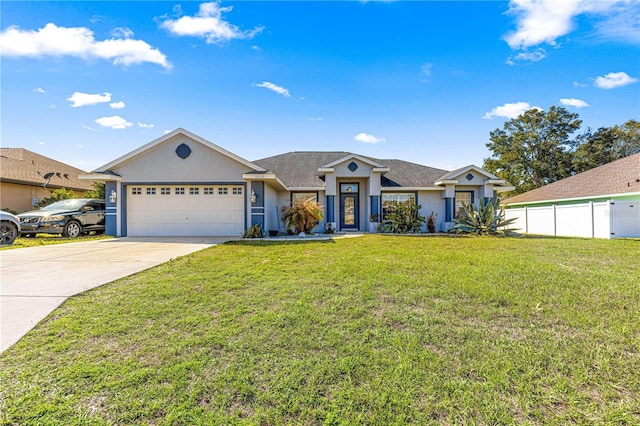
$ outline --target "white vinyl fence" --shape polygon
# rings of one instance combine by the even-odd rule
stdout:
[[[512,228],[518,228],[517,232],[530,234],[611,239],[610,238],[640,237],[640,202],[604,201],[606,202],[588,202],[577,204],[513,208],[504,210],[506,218],[517,218]]]

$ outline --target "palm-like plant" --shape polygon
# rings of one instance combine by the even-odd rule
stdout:
[[[311,232],[318,224],[324,216],[323,208],[322,205],[315,201],[311,200],[305,201],[297,201],[291,206],[286,206],[282,208],[282,220],[287,231],[293,231],[297,235],[303,232],[307,234]]]
[[[473,204],[463,203],[463,208],[461,212],[457,217],[453,219],[454,225],[448,232],[481,235],[494,235],[503,236],[516,235],[516,229],[507,228],[515,222],[516,218],[508,219],[505,218],[504,207],[500,206],[499,201],[493,200],[486,202],[482,200],[479,207]]]

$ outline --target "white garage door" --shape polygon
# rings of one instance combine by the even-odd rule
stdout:
[[[127,185],[126,223],[128,236],[240,236],[244,229],[244,187],[236,185]]]

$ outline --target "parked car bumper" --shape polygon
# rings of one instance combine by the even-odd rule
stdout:
[[[63,232],[65,223],[63,219],[62,221],[50,222],[26,223],[21,223],[21,234],[34,234],[39,233],[56,234],[60,234]]]

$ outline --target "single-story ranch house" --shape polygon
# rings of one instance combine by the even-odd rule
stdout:
[[[190,132],[179,128],[81,177],[105,182],[107,210],[107,234],[117,236],[237,236],[253,224],[259,224],[266,230],[284,230],[280,221],[280,209],[299,199],[315,199],[325,207],[325,218],[316,230],[323,232],[329,224],[336,231],[357,231],[376,232],[383,215],[399,203],[416,203],[422,206],[421,215],[437,215],[437,230],[447,230],[462,201],[478,203],[480,199],[495,198],[497,192],[514,189],[507,182],[473,165],[450,172],[400,160],[381,160],[347,152],[292,152],[250,162]]]
[[[640,153],[638,153],[510,198],[504,200],[506,217],[516,219],[513,228],[519,228],[522,233],[547,235],[602,238],[640,238]]]
[[[0,149],[0,204],[1,208],[22,212],[33,209],[42,199],[50,196],[52,190],[63,188],[72,191],[79,197],[86,191],[93,189],[91,181],[79,179],[79,175],[87,172],[23,148],[4,148]]]

